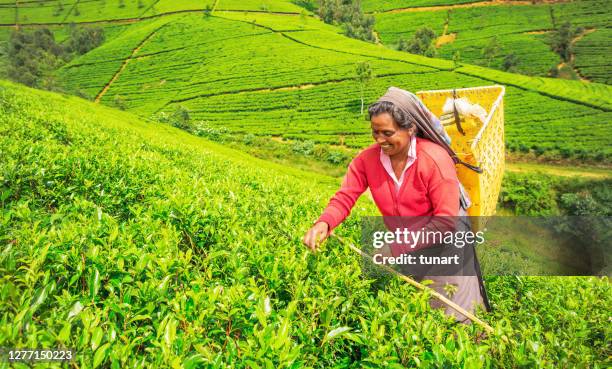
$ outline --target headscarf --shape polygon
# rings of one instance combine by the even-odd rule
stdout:
[[[418,129],[417,135],[427,139],[443,147],[448,153],[456,164],[459,163],[481,174],[483,169],[465,162],[458,158],[455,152],[450,146],[450,138],[439,121],[420,100],[417,96],[405,90],[395,87],[390,87],[384,95],[378,99],[378,102],[384,101],[392,103],[410,117],[415,123]]]

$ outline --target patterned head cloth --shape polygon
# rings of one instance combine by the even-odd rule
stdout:
[[[450,146],[450,139],[439,120],[430,112],[417,96],[405,90],[394,87],[390,87],[384,95],[378,99],[379,102],[383,101],[390,102],[407,114],[410,119],[415,122],[417,129],[417,135],[427,139],[443,147],[449,154],[455,163],[459,163],[479,173],[483,172],[480,168],[469,164],[459,159]]]

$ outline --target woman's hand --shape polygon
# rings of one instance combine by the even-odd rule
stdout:
[[[327,238],[328,236],[329,227],[327,223],[323,222],[318,222],[307,231],[303,239],[303,243],[313,251],[316,251],[317,246]]]

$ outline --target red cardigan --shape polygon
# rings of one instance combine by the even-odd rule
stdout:
[[[417,159],[406,171],[403,182],[396,197],[393,180],[386,171],[380,161],[380,148],[379,144],[374,144],[363,151],[351,162],[341,187],[331,199],[327,207],[318,220],[328,224],[330,232],[342,222],[349,214],[359,196],[369,187],[374,201],[383,216],[458,216],[460,207],[459,198],[459,184],[454,163],[446,151],[438,145],[428,140],[417,137]]]

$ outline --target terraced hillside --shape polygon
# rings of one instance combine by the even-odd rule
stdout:
[[[580,77],[596,82],[611,84],[612,78],[611,66],[608,56],[612,51],[610,43],[610,29],[609,2],[604,0],[591,0],[542,2],[518,1],[483,2],[445,1],[364,1],[364,8],[368,11],[376,11],[376,28],[383,43],[395,48],[400,38],[410,39],[417,29],[427,26],[435,31],[439,38],[438,56],[450,60],[457,51],[462,61],[502,69],[504,58],[512,53],[517,58],[514,67],[517,72],[530,75],[546,76],[551,68],[561,62],[560,56],[551,50],[549,41],[554,30],[568,20],[575,27],[584,27],[583,31],[573,39],[573,61]],[[482,52],[496,37],[498,48],[490,60]]]
[[[213,2],[140,2],[125,1],[121,11],[117,11],[107,2],[86,20],[104,28],[108,38],[105,44],[65,66],[57,73],[67,90],[112,105],[121,106],[147,117],[183,106],[190,110],[192,117],[214,127],[225,127],[231,132],[279,136],[292,139],[312,139],[318,142],[361,147],[370,141],[367,125],[359,112],[361,86],[354,80],[356,64],[365,61],[370,63],[376,78],[365,87],[364,100],[369,103],[391,85],[417,90],[475,86],[498,83],[507,85],[507,146],[512,151],[544,153],[551,157],[570,157],[600,161],[610,157],[610,149],[605,145],[610,128],[611,88],[602,84],[525,77],[469,65],[458,68],[450,61],[424,58],[349,39],[341,35],[341,28],[324,24],[293,3],[285,1],[222,1]],[[53,2],[19,2],[18,6],[31,7],[30,26],[22,19],[23,29],[33,29],[36,15],[39,23],[49,22],[44,12]],[[66,37],[69,26],[61,22],[52,27],[60,41]],[[379,13],[383,16],[420,15],[424,12]],[[0,27],[0,41],[7,38],[12,27]],[[403,3],[391,1],[379,3],[391,10]],[[441,3],[424,1],[416,5],[433,6]],[[98,1],[72,3],[73,6],[90,5]],[[5,12],[16,3],[2,3]],[[230,10],[206,13],[206,8]],[[583,37],[587,41],[598,34],[594,32]],[[365,10],[373,10],[371,3],[364,2]]]
[[[98,23],[112,21],[120,21],[129,22],[138,19],[174,13],[187,13],[191,12],[200,13],[206,9],[212,10],[243,11],[265,11],[295,13],[299,13],[305,10],[289,1],[279,0],[163,0],[89,0],[83,1],[75,0],[0,1],[0,25],[14,24],[21,25],[46,24],[82,23]]]
[[[603,160],[612,152],[605,144],[610,131],[611,87],[601,84],[528,77],[467,65],[455,69],[452,62],[412,55],[344,37],[339,29],[303,15],[227,12],[219,11],[210,16],[199,14],[178,14],[143,20],[132,25],[116,38],[62,68],[58,73],[70,89],[85,91],[92,98],[111,106],[118,100],[128,109],[147,117],[163,111],[172,112],[178,105],[189,109],[192,117],[215,127],[223,127],[233,132],[280,136],[293,139],[312,139],[319,142],[360,147],[370,142],[368,126],[360,114],[360,85],[354,80],[357,62],[369,62],[376,77],[365,88],[365,101],[372,101],[391,84],[415,91],[420,90],[467,87],[499,83],[507,85],[506,110],[507,143],[510,150],[530,151]]]
[[[475,344],[476,327],[455,324],[427,304],[428,296],[395,279],[373,281],[360,275],[360,258],[332,240],[321,253],[310,254],[298,240],[338,185],[336,180],[264,162],[161,124],[143,122],[136,116],[79,99],[0,82],[0,201],[3,211],[0,220],[0,272],[3,277],[0,304],[0,345],[10,347],[74,347],[76,367],[208,367],[224,368],[269,367],[394,366],[508,367],[517,364],[540,367],[604,366],[608,355],[610,285],[606,278],[488,278],[488,285],[495,312],[481,315],[495,327],[495,333]],[[373,212],[372,205],[363,201],[339,232],[348,237],[359,237],[357,216]]]

